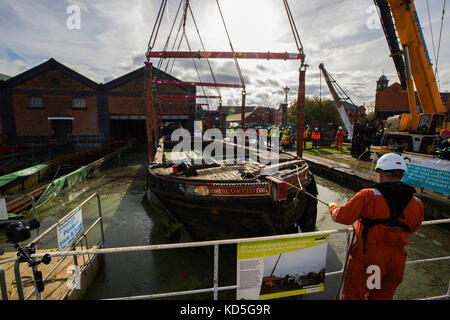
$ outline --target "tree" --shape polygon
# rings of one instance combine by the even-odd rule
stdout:
[[[334,106],[334,101],[326,99],[321,99],[316,96],[311,97],[306,97],[304,115],[305,121],[304,119],[305,126],[309,125],[313,127],[319,126],[317,127],[324,129],[326,128],[335,131],[339,128],[338,127],[343,125],[343,122],[338,112]],[[296,121],[297,113],[297,103],[295,100],[288,109],[288,125],[295,125],[297,120]]]

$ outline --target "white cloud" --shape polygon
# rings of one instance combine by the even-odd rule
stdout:
[[[148,42],[161,1],[151,0],[131,0],[127,1],[111,0],[69,0],[52,2],[51,6],[47,0],[3,0],[0,6],[0,72],[13,76],[52,57],[97,82],[104,82],[134,70],[144,63]],[[323,96],[330,96],[323,80],[321,85],[318,66],[321,62],[358,104],[374,102],[375,82],[383,72],[392,82],[399,81],[382,30],[369,28],[366,23],[371,17],[368,8],[373,4],[373,0],[316,0],[293,0],[289,2],[303,44],[309,67],[307,74],[307,95],[318,95],[320,86]],[[233,46],[235,51],[282,52],[296,52],[296,47],[282,1],[266,0],[220,0],[220,4]],[[297,96],[299,61],[239,60],[247,90],[247,105],[276,106],[284,101],[285,95],[281,88],[290,86],[289,101],[295,100]],[[191,0],[192,11],[206,51],[231,51],[215,0]],[[240,83],[234,62],[229,60],[209,60],[218,82]],[[440,50],[439,64],[441,91],[448,91],[450,86],[450,44],[442,40]],[[155,51],[162,50],[180,2],[176,0],[169,0],[167,10],[158,35]],[[187,81],[199,81],[191,60],[179,60],[174,65],[172,75]],[[434,58],[426,1],[415,0],[430,53]],[[442,5],[439,1],[430,1],[430,12],[436,50],[441,19]],[[68,5],[78,5],[81,10],[81,30],[70,30],[66,28],[67,10]],[[187,18],[186,31],[192,50],[201,50],[201,44],[191,16]],[[221,89],[224,104],[241,104],[241,89]],[[212,77],[208,66],[204,60],[196,60],[202,81],[211,81]],[[449,13],[446,14],[442,39],[447,39]],[[216,88],[204,88],[207,95],[216,94]],[[181,22],[177,21],[172,36],[174,40]],[[188,50],[184,41],[179,50]]]

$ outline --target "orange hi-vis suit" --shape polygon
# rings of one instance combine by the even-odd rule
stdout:
[[[402,281],[406,262],[406,252],[404,248],[408,241],[408,235],[414,233],[420,226],[424,217],[424,206],[421,200],[414,195],[415,189],[402,183],[379,183],[370,188],[359,191],[354,197],[341,207],[332,204],[329,211],[334,221],[347,225],[352,225],[355,221],[359,220],[356,227],[356,241],[350,252],[350,258],[347,269],[342,296],[342,299],[353,300],[367,299],[372,300],[391,300],[396,289]],[[371,265],[379,267],[380,279],[379,287],[375,288],[368,284],[374,279]]]
[[[339,129],[336,134],[335,139],[336,137],[336,149],[342,151],[343,149],[343,139],[345,135],[345,131],[343,129]]]
[[[313,143],[312,147],[315,148],[317,148],[319,140],[320,140],[320,132],[316,130],[314,130],[311,135],[311,138]]]

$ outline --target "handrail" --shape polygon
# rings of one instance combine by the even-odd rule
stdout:
[[[36,202],[34,197],[30,194],[25,194],[23,195],[1,195],[0,197],[3,198],[30,198],[32,203],[32,207],[33,215],[36,220],[38,220],[38,218],[36,208]],[[12,247],[15,245],[11,244],[0,244],[0,248],[5,248]],[[8,222],[11,223],[13,223],[13,221]]]
[[[214,299],[217,299],[217,293],[220,291],[237,289],[237,285],[222,287],[218,287],[218,246],[221,245],[235,244],[253,241],[276,240],[303,237],[344,233],[350,234],[353,230],[352,228],[346,228],[344,229],[335,229],[323,231],[318,231],[306,233],[289,234],[273,236],[256,237],[252,238],[229,239],[197,242],[177,243],[137,246],[113,248],[108,248],[81,250],[61,252],[49,252],[50,257],[62,257],[93,254],[106,254],[117,253],[136,252],[156,250],[174,249],[210,246],[214,246],[214,274],[213,287],[204,289],[175,292],[128,297],[114,298],[110,300],[128,300],[149,299],[209,292],[214,292]],[[412,261],[408,261],[407,264],[421,263],[431,261],[449,260],[450,256],[445,257],[431,258]],[[422,222],[422,226],[433,225],[444,223],[450,223],[450,219],[445,219],[426,221]],[[339,274],[343,274],[343,269],[335,271],[328,272],[324,275],[329,276]],[[44,252],[32,255],[35,258],[43,258]],[[16,258],[11,258],[0,262],[0,265],[4,263],[16,260]],[[344,249],[346,252],[348,245],[349,237],[347,237],[347,242]]]
[[[204,289],[164,293],[138,296],[114,298],[108,300],[126,300],[153,299],[172,296],[176,296],[201,293],[210,292],[214,292],[214,300],[218,299],[218,292],[221,291],[237,289],[237,285],[222,287],[218,287],[218,263],[219,253],[218,246],[223,245],[236,244],[246,242],[289,239],[293,238],[346,233],[350,235],[354,228],[344,228],[342,229],[335,229],[302,233],[289,234],[248,238],[229,239],[195,242],[161,244],[153,245],[133,246],[114,248],[104,248],[94,249],[80,250],[60,252],[51,252],[47,254],[51,257],[64,257],[71,256],[88,255],[135,252],[172,249],[188,248],[210,246],[214,246],[214,272],[213,287]],[[92,229],[94,224],[102,221],[100,202],[99,194],[94,194],[81,203],[79,207],[81,207],[94,197],[97,197],[98,201],[100,217],[91,225],[86,233]],[[450,256],[442,257],[407,261],[406,264],[413,264],[434,261],[450,260]],[[423,221],[422,226],[450,223],[450,218],[437,220]],[[44,236],[49,233],[49,229],[41,235],[34,239],[30,244],[39,241]],[[1,260],[0,265],[7,263],[16,261],[17,257]],[[326,276],[339,274],[343,274],[343,269],[340,270],[327,272]],[[42,258],[46,253],[37,253],[32,255],[32,258]],[[64,219],[77,210],[77,207],[68,214],[63,217],[60,221]],[[347,241],[343,251],[347,250],[350,237],[347,237]],[[101,222],[102,241],[104,241],[103,226]],[[48,228],[52,230],[58,225],[56,224]],[[83,238],[82,236],[75,245],[75,247]],[[52,270],[45,276],[46,279]]]
[[[27,247],[34,246],[59,225],[61,221],[63,221],[91,200],[96,197],[99,217],[88,227],[86,231],[82,233],[78,240],[73,244],[71,249],[73,250],[85,239],[87,246],[87,240],[86,235],[98,224],[100,224],[101,235],[101,239],[97,246],[101,248],[105,242],[104,237],[103,219],[101,205],[100,197],[96,192],[86,199],[79,205],[47,229],[41,234],[27,244]],[[9,259],[0,260],[0,265],[12,262],[15,262],[15,275],[19,299],[24,300],[29,299],[35,291],[38,300],[42,299],[40,292],[36,291],[36,287],[32,288],[28,293],[26,297],[24,295],[21,280],[19,265],[20,263],[18,257],[8,258]],[[0,285],[2,292],[3,299],[7,300],[7,296],[5,297],[6,284],[2,267],[0,269]],[[68,255],[66,255],[61,257],[51,269],[47,273],[42,280],[45,281],[50,275],[53,272],[57,269]],[[77,254],[68,254],[74,257],[74,264],[78,265],[76,260]],[[91,262],[93,258],[89,258],[87,265]],[[36,259],[36,253],[30,256]],[[69,288],[65,294],[66,296],[70,289]],[[75,251],[65,251],[70,253]],[[35,268],[37,272],[37,266],[32,267]]]

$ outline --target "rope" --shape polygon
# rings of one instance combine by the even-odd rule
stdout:
[[[289,183],[286,181],[279,178],[278,179],[290,186],[302,192],[303,192],[314,199],[323,204],[327,206],[328,208],[328,203],[325,202],[319,199],[315,196],[308,192],[304,189],[298,176],[298,174],[297,176],[300,187],[298,187]],[[297,174],[298,173],[298,167],[296,165],[297,170]]]
[[[430,12],[429,2],[428,0],[426,1],[427,5],[428,15],[430,28],[431,38],[432,39],[433,51],[435,60],[436,62],[436,55],[435,44],[434,39],[432,26]]]
[[[35,285],[34,282],[33,278],[30,276],[22,276],[21,279],[25,279],[21,281],[22,283],[22,287],[30,287]],[[72,276],[65,277],[61,277],[57,275],[53,276],[55,277],[45,279],[43,283],[51,283],[56,281],[67,280],[71,278]],[[12,300],[13,297],[17,288],[17,284],[15,280],[11,282],[10,291],[9,289],[10,293],[8,300]]]
[[[191,6],[189,6],[189,10],[191,14],[194,24],[196,30],[202,47],[204,52],[206,50],[202,40],[199,30],[197,26],[195,18],[191,9]],[[214,83],[217,84],[217,82],[213,71],[210,63],[209,59],[206,59],[207,62],[211,73],[212,78]],[[216,86],[216,89],[219,96],[221,97],[221,94],[219,87]],[[223,98],[219,98],[221,99]]]
[[[354,242],[356,231],[354,226],[352,225],[353,230],[352,237],[351,241],[350,241],[348,249],[346,255],[345,262],[343,270],[343,274],[340,281],[339,287],[337,293],[335,297],[335,300],[338,300],[346,274],[347,270],[350,253]]]
[[[180,25],[178,31],[177,36],[174,43],[173,47],[172,48],[172,52],[175,46],[177,40],[181,30],[182,24],[182,22],[180,22]],[[180,38],[180,42],[178,44],[177,51],[179,51],[182,42],[183,36],[183,34]],[[173,60],[172,63],[171,70],[170,68],[169,74],[172,74],[173,66],[174,68],[175,59],[171,59]],[[169,61],[167,65],[168,67],[169,63]]]
[[[303,53],[303,46],[301,42],[296,25],[294,20],[288,3],[287,0],[283,0],[283,4],[284,4],[290,25],[293,33],[294,39],[296,43],[297,48],[300,53]]]
[[[167,0],[162,0],[162,2],[155,22],[149,42],[148,47],[148,52],[151,52],[155,44],[158,35],[165,9],[167,4]],[[148,56],[147,59],[149,60]]]
[[[170,38],[172,34],[175,24],[177,18],[180,11],[181,5],[183,0],[181,0],[178,8],[177,11],[175,18],[174,18],[172,26],[170,31],[166,42],[164,47],[163,51],[166,51],[170,41]],[[157,69],[161,69],[163,62],[164,59],[161,58],[158,63]],[[167,64],[168,66],[168,63]]]
[[[216,1],[219,11],[221,17],[226,33],[229,43],[231,49],[233,53],[235,52],[233,47],[229,33],[225,22],[221,8],[218,0],[216,0]],[[245,83],[239,64],[237,58],[234,59],[234,60],[239,77],[244,89],[243,90],[245,93]]]
[[[443,25],[445,14],[445,12],[446,0],[444,0],[443,7],[443,9],[441,19],[440,33],[439,36],[438,47],[436,61],[435,70],[435,74],[437,74],[438,70],[437,71],[439,57],[440,49],[441,39],[442,35]]]
[[[192,58],[193,63],[199,80],[199,82],[202,82],[199,71],[198,70],[196,63],[194,58]],[[185,32],[183,32],[183,35],[185,39],[188,46],[190,52],[192,52],[187,36]],[[203,86],[201,87],[202,89],[203,95],[206,96],[205,90]],[[206,101],[208,105],[208,109],[209,107],[209,105],[208,100],[206,97]]]

